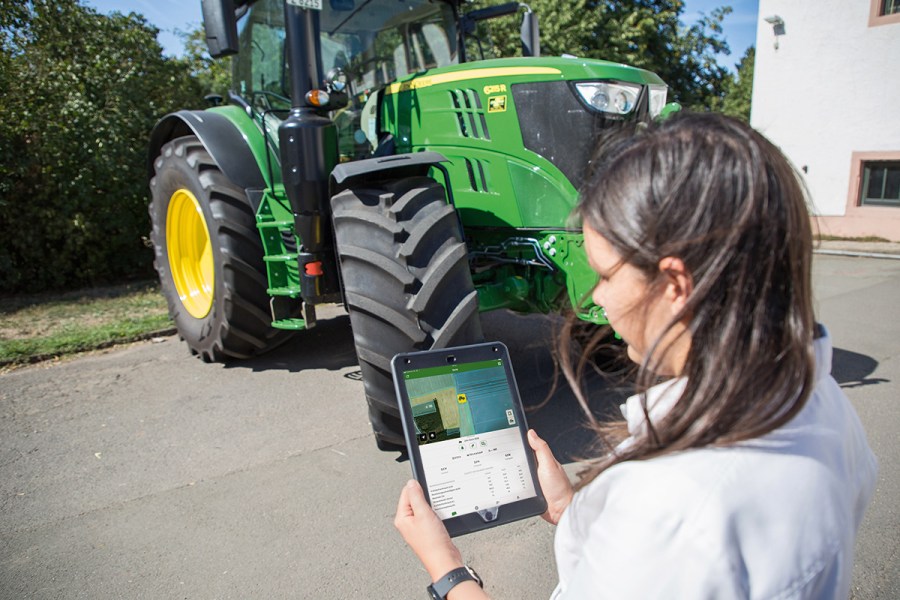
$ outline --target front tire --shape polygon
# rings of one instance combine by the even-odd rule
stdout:
[[[196,136],[184,136],[165,144],[154,163],[155,174],[150,183],[152,198],[149,208],[152,224],[151,238],[155,254],[154,263],[171,316],[181,337],[188,345],[191,352],[206,362],[222,362],[232,358],[246,358],[270,350],[288,338],[289,332],[272,329],[268,306],[267,281],[260,238],[256,230],[254,213],[243,190],[231,183],[218,167]]]
[[[466,246],[461,237],[456,210],[445,201],[444,190],[436,181],[424,176],[382,183],[378,186],[345,190],[332,199],[333,220],[346,300],[369,409],[369,414],[378,447],[383,450],[405,450],[405,443],[390,371],[390,361],[396,353],[477,343],[483,339],[475,291],[468,265]]]

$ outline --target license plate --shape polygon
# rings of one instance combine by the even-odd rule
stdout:
[[[322,0],[287,0],[287,4],[293,6],[305,9],[318,10],[322,10]]]

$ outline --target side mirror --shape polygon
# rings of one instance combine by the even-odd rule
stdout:
[[[210,54],[214,59],[238,53],[237,29],[234,0],[202,0],[202,13],[207,44]]]
[[[523,4],[527,11],[524,15],[521,27],[521,36],[523,56],[532,56],[536,57],[540,56],[540,41],[538,20],[537,17],[528,6]]]

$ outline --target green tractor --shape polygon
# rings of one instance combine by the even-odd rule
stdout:
[[[527,6],[514,3],[467,11],[463,0],[202,0],[205,29],[212,57],[233,56],[233,88],[227,104],[166,115],[153,129],[150,146],[152,240],[156,266],[177,330],[194,354],[206,361],[241,359],[272,349],[293,332],[315,326],[317,304],[342,302],[349,314],[375,437],[381,450],[403,448],[402,429],[389,372],[389,360],[398,352],[472,343],[482,339],[479,313],[504,308],[520,312],[559,312],[575,304],[584,320],[606,324],[600,308],[584,302],[597,279],[587,264],[580,228],[568,222],[595,140],[627,121],[648,121],[669,110],[666,85],[655,74],[620,64],[569,57],[539,57],[537,21]],[[522,14],[523,57],[484,60],[488,20]]]

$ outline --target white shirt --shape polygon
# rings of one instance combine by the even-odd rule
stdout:
[[[729,447],[690,450],[647,460],[625,462],[608,469],[576,494],[558,524],[554,546],[560,579],[553,599],[613,599],[848,598],[856,534],[875,484],[876,461],[855,411],[831,375],[831,343],[827,335],[816,341],[816,388],[799,414],[787,424],[765,436]],[[685,382],[674,380],[648,390],[651,421],[660,417],[677,401]],[[632,437],[642,431],[646,424],[638,397],[631,397],[622,407]]]

